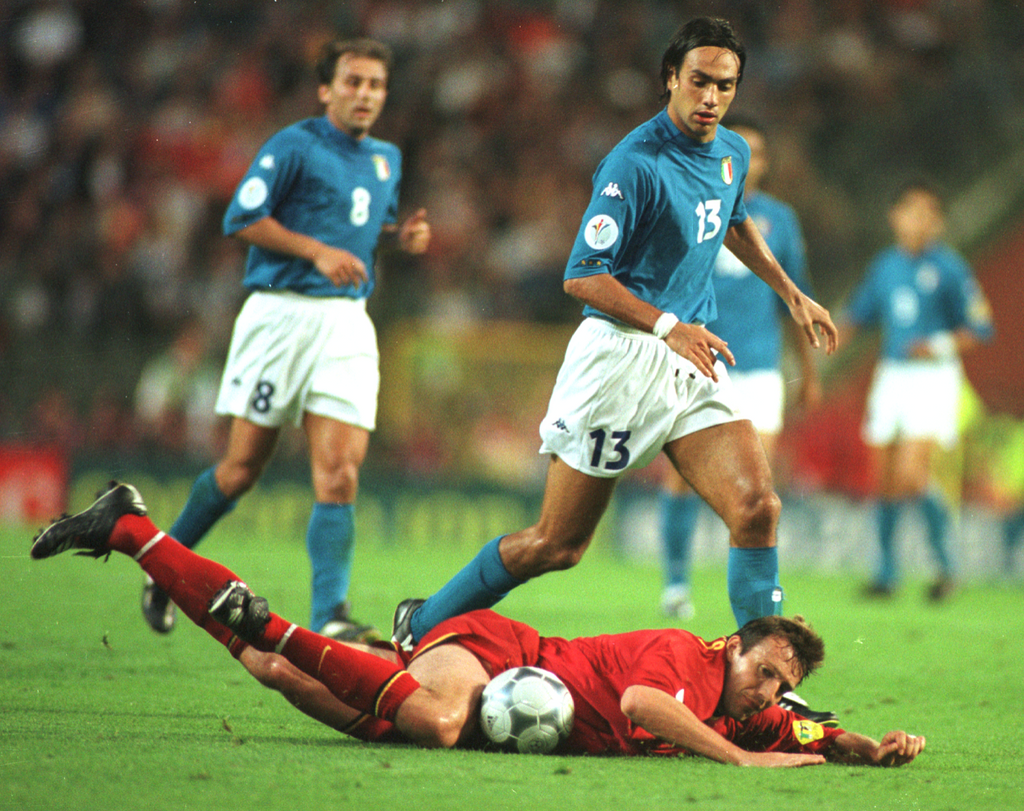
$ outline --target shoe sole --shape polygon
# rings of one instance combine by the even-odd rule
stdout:
[[[110,553],[107,545],[110,533],[119,518],[126,514],[147,515],[147,510],[139,492],[133,485],[118,483],[99,495],[89,507],[77,513],[57,519],[37,534],[30,551],[30,557],[34,559],[44,559],[55,556],[69,549],[80,549],[80,554],[97,557]],[[74,523],[86,521],[87,514],[109,508],[100,504],[106,500],[113,502],[116,499],[124,499],[123,503],[118,505],[122,511],[110,521],[110,526],[100,528],[89,526],[76,532],[73,527]],[[96,545],[76,543],[84,535],[100,534],[104,534],[102,542]],[[55,537],[62,532],[67,532],[66,537],[59,539]]]

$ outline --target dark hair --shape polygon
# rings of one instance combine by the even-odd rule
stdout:
[[[945,194],[940,185],[932,179],[922,174],[909,177],[904,177],[896,186],[890,200],[890,206],[896,206],[903,200],[906,195],[912,192],[921,192],[927,194],[936,200],[941,211],[945,211]]]
[[[317,79],[320,84],[331,84],[335,76],[338,61],[342,55],[350,54],[378,60],[383,62],[389,75],[392,67],[393,55],[392,50],[385,44],[375,40],[363,38],[346,40],[334,40],[326,43],[321,49],[315,68]]]
[[[669,74],[673,71],[678,74],[687,53],[696,48],[708,46],[728,49],[735,53],[739,61],[740,70],[737,79],[737,83],[741,80],[746,57],[745,48],[739,40],[731,24],[725,19],[706,17],[699,17],[691,20],[680,28],[668,46],[662,58],[661,77],[663,95],[667,95]]]
[[[741,654],[745,652],[767,637],[776,636],[787,640],[801,669],[801,679],[808,677],[823,663],[825,653],[823,640],[801,616],[790,618],[778,616],[766,616],[748,622],[735,633],[741,639]]]

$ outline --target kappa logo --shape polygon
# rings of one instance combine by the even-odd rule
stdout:
[[[259,161],[259,165],[262,169],[267,170],[273,170],[275,166],[275,157],[271,154],[267,154],[262,157]]]
[[[568,428],[566,424],[562,418],[558,418],[553,424],[554,427],[566,433],[570,433]]]
[[[616,183],[610,181],[600,194],[600,196],[616,197],[624,201],[624,196]]]
[[[619,228],[614,219],[605,215],[595,215],[586,225],[584,231],[584,237],[587,245],[594,250],[602,250],[611,246],[617,241],[619,234]]]

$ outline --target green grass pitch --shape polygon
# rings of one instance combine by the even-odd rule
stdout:
[[[1024,761],[1021,754],[1024,616],[1024,590],[1020,586],[969,584],[948,605],[932,606],[923,601],[924,582],[912,582],[891,602],[864,603],[857,596],[858,581],[783,569],[788,612],[805,614],[827,640],[826,666],[799,690],[811,703],[839,711],[844,726],[877,737],[894,727],[928,736],[927,750],[912,766],[890,770],[831,765],[797,770],[744,770],[700,760],[522,756],[363,744],[318,725],[251,680],[226,651],[185,620],[170,637],[158,637],[143,624],[137,608],[142,574],[131,560],[116,554],[105,564],[67,554],[36,563],[26,555],[34,528],[0,527],[0,809],[131,809],[392,809],[586,809],[603,802],[622,808],[793,809],[1016,809],[1024,807]],[[577,568],[519,588],[498,609],[551,635],[571,636],[665,625],[655,610],[661,582],[656,567],[624,563],[598,544]],[[352,597],[359,614],[386,628],[398,599],[432,592],[467,558],[464,549],[408,549],[363,536],[358,548]],[[227,521],[199,550],[234,569],[282,615],[303,623],[308,611],[307,559],[301,538],[261,540],[237,522]],[[732,630],[723,570],[713,566],[695,572],[698,613],[690,628],[709,639]]]

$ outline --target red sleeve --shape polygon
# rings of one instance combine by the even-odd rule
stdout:
[[[766,751],[799,752],[814,754],[826,754],[837,737],[845,732],[841,729],[824,727],[790,711],[775,706],[761,712],[744,722],[726,718],[717,719],[712,727],[726,738],[747,751]]]
[[[690,633],[677,629],[652,634],[636,647],[632,665],[626,677],[626,685],[643,685],[662,690],[684,704],[702,720],[710,718],[717,708],[724,682],[724,638],[708,642]]]
[[[630,666],[623,682],[622,691],[632,685],[642,685],[661,690],[685,705],[701,720],[707,720],[713,715],[719,702],[724,681],[724,638],[708,642],[680,629],[633,634]],[[630,736],[634,741],[652,743],[657,740],[652,734],[630,722],[628,726]]]

